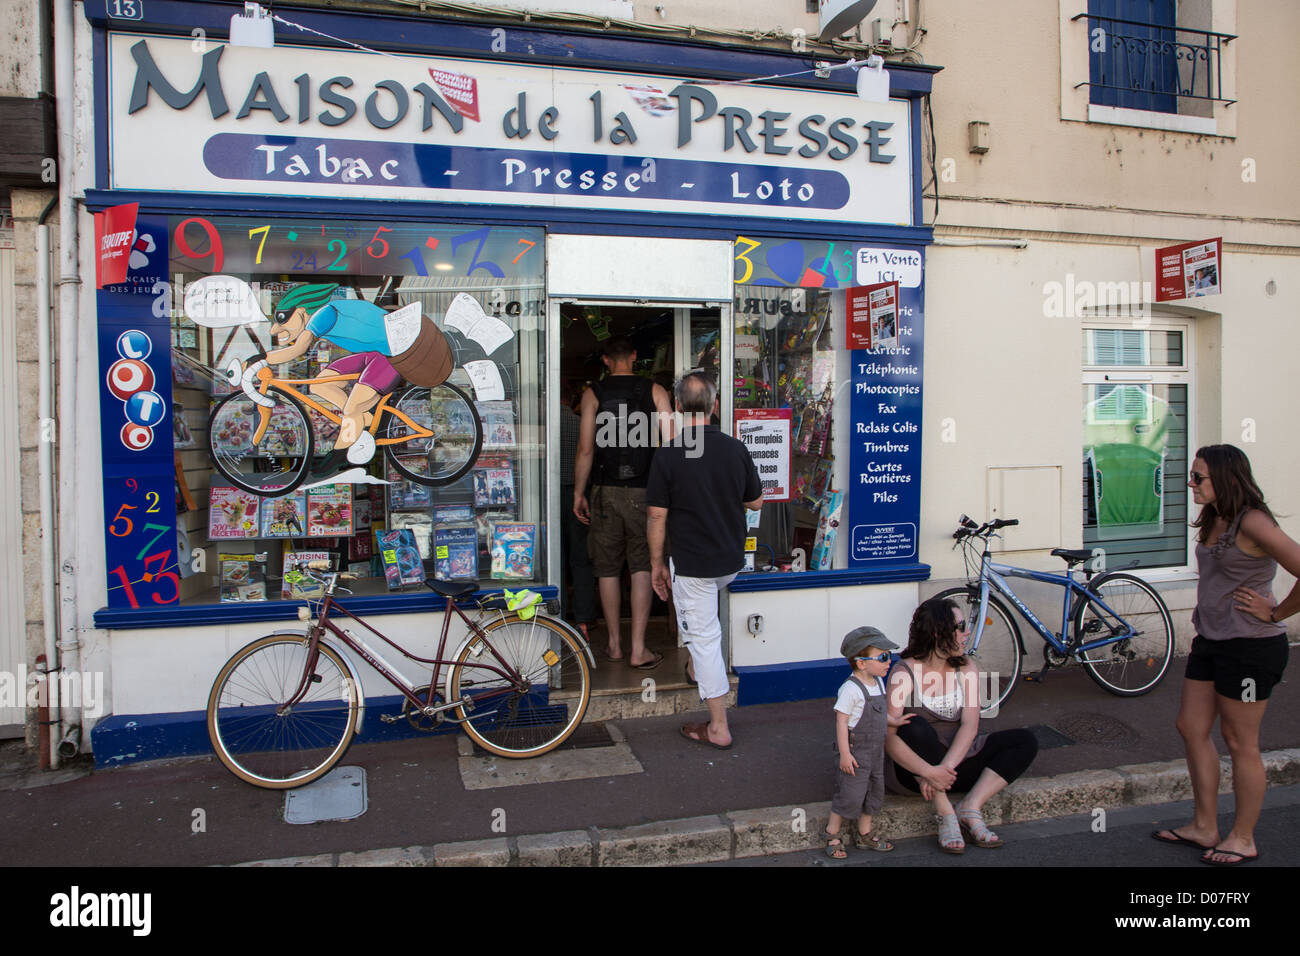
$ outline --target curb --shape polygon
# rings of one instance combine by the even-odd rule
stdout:
[[[616,828],[598,828],[420,846],[275,859],[236,864],[255,867],[310,866],[337,867],[370,866],[663,866],[721,862],[818,848],[830,812],[829,801],[802,806],[769,807]],[[1090,812],[1097,808],[1156,804],[1191,799],[1191,788],[1184,760],[1130,765],[1018,781],[984,805],[985,818],[994,826]],[[935,834],[937,829],[928,805],[918,798],[889,795],[878,818],[880,830],[895,840]],[[1263,759],[1269,786],[1300,784],[1300,752],[1300,748],[1265,752]],[[1221,793],[1231,792],[1231,764],[1227,757],[1221,758]]]

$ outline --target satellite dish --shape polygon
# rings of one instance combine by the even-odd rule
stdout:
[[[819,40],[827,41],[845,33],[864,20],[876,4],[877,0],[821,0],[819,11]]]

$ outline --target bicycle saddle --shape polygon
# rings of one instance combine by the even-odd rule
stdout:
[[[1090,550],[1082,549],[1082,550],[1058,548],[1051,551],[1051,555],[1063,558],[1069,566],[1079,563],[1088,561],[1093,559],[1095,554]]]
[[[474,592],[478,590],[478,582],[446,582],[431,578],[426,578],[425,583],[430,589],[445,597],[455,599]]]

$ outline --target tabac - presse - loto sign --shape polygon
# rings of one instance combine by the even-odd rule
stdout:
[[[386,56],[278,45],[272,51],[215,44],[200,56],[186,39],[110,33],[108,74],[109,176],[111,188],[517,205],[769,217],[911,225],[913,197],[910,116],[907,102],[866,103],[847,92],[683,82],[675,78],[409,55]]]

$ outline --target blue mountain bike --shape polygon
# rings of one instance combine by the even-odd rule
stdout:
[[[971,627],[966,652],[975,661],[982,683],[982,713],[992,715],[1011,694],[1019,678],[1025,650],[1018,625],[995,590],[1008,600],[1044,641],[1044,667],[1033,680],[1042,680],[1051,668],[1079,662],[1095,682],[1108,691],[1119,696],[1138,696],[1153,690],[1167,673],[1174,649],[1174,632],[1169,610],[1153,586],[1122,569],[1095,574],[1088,566],[1095,554],[1087,550],[1054,549],[1051,554],[1067,561],[1066,574],[1056,574],[996,563],[990,558],[989,541],[1001,528],[1019,524],[1017,519],[996,519],[979,525],[963,514],[954,537],[964,553],[968,584],[948,589],[936,596],[955,600]],[[1060,631],[1052,633],[1013,591],[1006,578],[1026,578],[1064,588]]]

